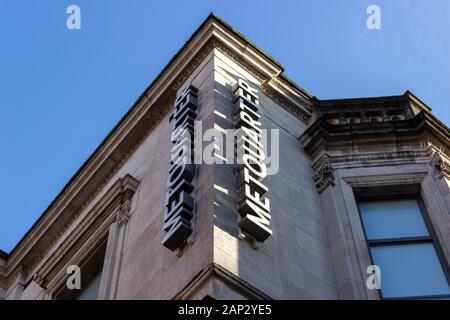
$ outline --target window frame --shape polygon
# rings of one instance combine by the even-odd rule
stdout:
[[[384,195],[374,195],[367,198],[356,198],[356,204],[361,225],[371,263],[375,265],[372,254],[371,247],[384,246],[404,245],[422,243],[428,243],[432,244],[434,248],[445,277],[449,286],[450,286],[450,269],[443,252],[429,216],[422,199],[420,195],[406,195],[402,196],[392,195]],[[396,201],[397,200],[416,200],[424,222],[430,236],[407,237],[397,238],[375,239],[369,240],[366,231],[366,227],[363,220],[360,204],[364,202]],[[381,289],[377,289],[380,298],[384,300],[404,300],[415,299],[413,300],[428,299],[450,298],[450,294],[414,296],[396,297],[387,298],[383,296]]]
[[[121,270],[123,245],[125,238],[128,222],[136,208],[133,199],[139,187],[140,182],[129,174],[125,174],[122,178],[118,178],[96,201],[89,205],[89,209],[83,210],[74,216],[75,220],[64,227],[60,242],[50,248],[52,252],[47,259],[42,260],[44,264],[37,266],[32,278],[39,279],[38,285],[45,289],[44,299],[48,300],[55,299],[66,282],[68,275],[66,271],[69,265],[77,265],[81,268],[96,249],[106,243],[106,252],[103,261],[102,273],[100,283],[100,290],[96,300],[115,299],[118,283],[118,275]]]

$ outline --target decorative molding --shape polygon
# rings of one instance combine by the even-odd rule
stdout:
[[[40,255],[29,264],[26,269],[26,274],[34,273],[33,277],[40,286],[44,288],[50,288],[53,293],[62,278],[66,275],[65,270],[66,265],[82,261],[84,257],[107,232],[109,227],[115,220],[119,223],[126,223],[131,215],[131,200],[140,182],[128,174],[122,178],[118,179],[95,204],[91,210],[85,214],[73,229],[66,236],[64,240],[58,242],[57,247],[55,242],[51,248],[46,248],[46,260],[42,262],[42,256]],[[39,264],[39,270],[35,270]],[[61,236],[64,232],[60,232]]]
[[[207,43],[205,43],[199,52],[194,56],[190,62],[182,71],[178,76],[173,83],[171,87],[172,93],[168,110],[169,111],[173,105],[176,97],[176,93],[181,87],[208,55],[216,46],[217,41],[212,37]]]
[[[428,161],[429,155],[429,150],[420,146],[414,145],[410,145],[410,150],[397,150],[398,148],[391,149],[387,148],[378,150],[375,147],[372,152],[355,152],[351,154],[347,154],[343,155],[339,154],[336,155],[328,153],[333,162],[334,168],[337,169],[343,168],[368,167],[385,165],[408,164],[420,163]]]
[[[313,176],[313,180],[319,193],[323,192],[328,186],[335,184],[334,175],[334,169],[330,162],[330,159],[328,155],[324,155],[319,162]]]
[[[424,178],[428,173],[425,171],[416,171],[418,172],[413,172],[397,174],[387,174],[375,175],[361,176],[343,177],[342,179],[349,184],[352,188],[363,187],[388,186],[397,185],[401,185],[420,184]]]
[[[171,299],[178,300],[187,300],[192,298],[206,283],[212,279],[218,279],[241,295],[250,300],[274,300],[268,295],[261,291],[238,276],[219,265],[215,263],[211,263],[210,265],[200,272],[179,292]]]
[[[311,114],[310,114],[293,103],[289,101],[289,99],[279,92],[270,87],[266,85],[262,87],[262,91],[267,97],[271,99],[276,103],[281,106],[286,110],[294,115],[302,121],[307,124],[311,118]]]
[[[355,150],[351,148],[341,148],[334,151],[334,149],[322,151],[313,159],[313,163],[318,162],[320,158],[326,155],[333,164],[334,170],[357,168],[362,167],[366,168],[368,167],[389,166],[411,164],[424,164],[431,163],[430,159],[437,150],[441,150],[430,140],[424,139],[413,143],[409,142],[405,143],[398,142],[394,145],[390,144],[386,145],[377,145],[366,148],[359,148]]]
[[[241,54],[237,54],[236,52],[232,50],[218,39],[213,38],[212,40],[213,44],[213,47],[219,49],[225,54],[241,65],[244,68],[251,73],[259,80],[263,82],[268,80],[268,76],[261,72],[252,64],[243,59],[243,57]]]

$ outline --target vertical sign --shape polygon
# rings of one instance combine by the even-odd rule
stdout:
[[[172,125],[172,129],[171,140],[173,145],[170,152],[171,156],[169,168],[169,174],[167,182],[166,204],[166,208],[164,212],[164,229],[167,233],[161,243],[170,250],[174,251],[186,243],[186,241],[193,231],[192,223],[195,212],[195,203],[194,194],[195,188],[193,180],[195,179],[196,167],[193,163],[194,129],[194,122],[197,116],[198,99],[198,90],[190,84],[177,98],[174,105],[174,111],[170,118]]]
[[[233,88],[235,115],[236,142],[237,184],[237,197],[238,209],[240,216],[239,225],[240,229],[260,243],[264,241],[273,233],[270,227],[271,214],[270,216],[270,202],[266,195],[268,188],[262,183],[267,174],[267,168],[264,162],[265,156],[264,147],[261,142],[262,138],[261,117],[259,114],[259,103],[258,90],[251,87],[248,83],[240,78]]]

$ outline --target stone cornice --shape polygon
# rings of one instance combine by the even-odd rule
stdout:
[[[6,267],[9,275],[19,264],[31,265],[49,245],[55,244],[54,239],[69,225],[73,224],[79,215],[94,199],[119,169],[167,114],[174,100],[177,91],[206,57],[216,48],[222,51],[256,76],[266,88],[273,88],[276,92],[272,96],[287,94],[290,98],[282,105],[288,105],[291,112],[297,113],[306,119],[309,112],[305,102],[309,99],[308,94],[282,77],[283,67],[225,24],[212,14],[193,35],[139,98],[132,107],[78,171],[23,238],[7,258]]]
[[[420,111],[431,112],[431,108],[428,106],[412,93],[410,91],[406,91],[403,95],[362,98],[320,100],[316,98],[313,98],[314,107],[319,116],[331,113],[346,113],[355,112],[360,113],[369,112],[377,110],[389,111],[407,109],[411,112],[411,116],[420,112]]]
[[[423,111],[413,117],[399,121],[390,121],[370,123],[363,123],[339,125],[331,124],[323,118],[317,119],[302,135],[299,140],[306,151],[313,159],[322,153],[334,149],[348,149],[357,148],[358,150],[362,147],[367,146],[374,148],[378,146],[385,146],[389,144],[404,145],[409,145],[418,144],[422,141],[433,140],[433,144],[439,144],[444,153],[448,154],[450,149],[450,136],[449,129],[428,112]]]
[[[326,189],[329,185],[334,185],[334,170],[362,167],[385,166],[413,164],[430,164],[440,177],[448,177],[450,172],[447,160],[450,148],[450,136],[448,128],[436,119],[431,113],[423,110],[416,115],[402,120],[392,121],[391,119],[379,122],[367,122],[352,124],[332,124],[321,116],[305,131],[299,139],[304,149],[312,159],[314,172],[313,179],[319,193]]]

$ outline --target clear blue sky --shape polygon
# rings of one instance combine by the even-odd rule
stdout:
[[[0,248],[9,252],[55,197],[70,178],[143,91],[212,10],[283,64],[289,77],[312,94],[322,99],[403,94],[408,88],[432,107],[435,114],[448,125],[450,121],[450,0],[421,0],[271,1],[253,0],[155,1],[57,0],[49,1],[0,0],[0,171],[2,182],[0,186]],[[366,26],[366,9],[371,3],[381,7],[382,30],[368,30]],[[71,3],[81,7],[81,30],[67,30],[66,25],[66,9]]]

